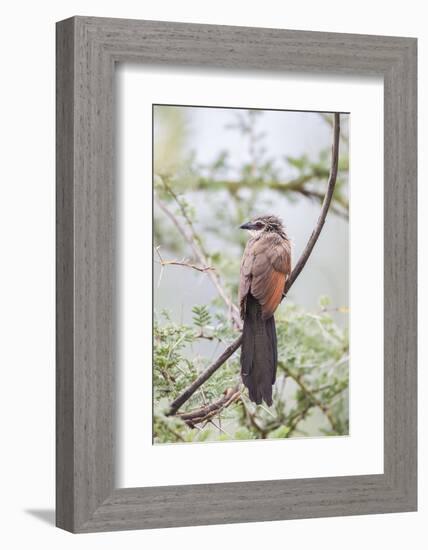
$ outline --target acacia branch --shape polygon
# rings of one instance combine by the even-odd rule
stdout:
[[[204,191],[207,190],[212,191],[217,189],[225,188],[232,195],[236,195],[242,187],[249,187],[262,190],[267,188],[275,191],[284,192],[291,192],[300,193],[306,189],[305,185],[311,182],[316,178],[321,179],[328,176],[328,170],[324,173],[321,169],[316,172],[306,173],[288,181],[282,181],[274,179],[270,180],[255,177],[246,179],[212,179],[208,177],[200,177],[195,184],[195,189]]]
[[[335,112],[333,126],[333,139],[331,165],[327,187],[327,189],[316,225],[311,235],[305,248],[285,285],[283,297],[287,294],[306,264],[318,239],[325,222],[326,218],[331,202],[336,184],[338,165],[340,128],[340,114]],[[217,360],[213,363],[194,380],[171,404],[168,414],[171,415],[175,414],[178,410],[194,393],[197,389],[225,363],[242,344],[242,333],[237,339],[228,346]]]
[[[185,421],[188,426],[193,428],[197,424],[210,420],[217,415],[223,410],[237,400],[240,396],[241,391],[239,383],[233,388],[229,388],[225,391],[223,396],[219,399],[200,408],[184,413],[176,415],[184,421]]]
[[[166,266],[171,265],[187,267],[200,272],[204,272],[211,271],[215,270],[215,268],[211,266],[201,266],[188,262],[184,259],[182,260],[164,260],[158,263],[162,266]]]
[[[346,220],[349,220],[349,213],[348,215],[349,205],[347,199],[343,198],[334,197],[334,202],[331,203],[330,208],[330,212],[332,212]],[[307,198],[315,200],[322,204],[324,198],[324,194],[318,191],[302,189],[298,192]]]
[[[340,113],[334,113],[333,138],[331,167],[327,186],[327,190],[322,204],[320,213],[315,227],[303,252],[293,270],[290,277],[287,281],[284,291],[285,296],[301,272],[310,256],[324,225],[334,192],[337,177],[339,150],[340,122]]]
[[[332,415],[330,410],[321,400],[317,398],[312,390],[310,390],[302,380],[302,377],[296,375],[289,369],[284,365],[282,367],[285,372],[294,380],[301,390],[305,395],[307,399],[322,411],[330,423],[332,430],[339,434],[339,429]]]
[[[208,265],[207,255],[194,228],[193,224],[180,200],[167,184],[162,180],[166,191],[170,194],[179,207],[183,217],[185,219],[189,229],[188,232],[174,213],[170,211],[168,207],[157,197],[155,197],[157,203],[161,209],[173,223],[186,241],[192,249],[195,256],[200,263],[204,265]],[[231,300],[228,296],[225,290],[220,276],[216,270],[206,270],[218,293],[225,303],[230,313],[233,323],[236,328],[241,328],[242,325],[237,306]]]
[[[297,427],[301,421],[305,419],[311,408],[314,406],[312,402],[308,402],[308,403],[304,408],[304,409],[295,413],[290,420],[288,424],[289,429],[286,436],[288,438],[296,431]]]
[[[264,427],[260,426],[256,419],[256,415],[255,412],[251,412],[247,406],[242,396],[241,397],[241,401],[244,411],[244,413],[248,422],[249,426],[255,429],[261,435],[261,439],[265,439],[267,435],[268,432]]]
[[[195,392],[218,368],[224,364],[231,355],[240,347],[242,340],[242,335],[241,335],[227,347],[217,360],[215,361],[200,374],[171,404],[168,415],[174,415],[178,410]]]
[[[201,265],[197,265],[190,262],[184,258],[181,260],[164,260],[160,253],[159,246],[155,246],[155,250],[159,258],[159,263],[162,267],[166,266],[171,265],[181,266],[190,268],[200,272],[204,272],[212,270],[215,270],[215,268],[211,266]]]
[[[253,190],[257,189],[261,190],[268,189],[282,193],[294,193],[302,196],[308,199],[314,199],[320,201],[324,198],[324,194],[316,189],[308,186],[311,182],[328,178],[330,171],[318,168],[310,173],[300,175],[294,179],[288,181],[266,180],[262,178],[258,179],[238,180],[225,179],[215,180],[208,178],[199,178],[193,187],[197,190],[207,190],[212,191],[218,189],[225,188],[232,196],[236,196],[239,190],[245,186]],[[347,198],[341,194],[336,194],[331,205],[331,211],[344,218],[348,219],[349,204]]]

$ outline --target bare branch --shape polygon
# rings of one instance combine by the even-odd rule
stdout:
[[[165,189],[172,198],[173,198],[179,209],[183,218],[186,222],[191,234],[192,242],[194,246],[194,250],[197,256],[201,261],[205,259],[208,255],[208,253],[205,249],[202,242],[199,237],[194,227],[192,220],[189,215],[182,201],[167,182],[165,178],[161,178],[162,183]]]
[[[289,369],[284,365],[282,365],[283,370],[296,382],[309,401],[318,407],[324,414],[328,420],[333,430],[337,433],[339,433],[338,427],[333,417],[329,408],[319,399],[315,395],[313,391],[309,389],[303,381],[301,376],[297,376]]]
[[[180,418],[184,421],[191,427],[195,427],[195,425],[212,419],[213,417],[217,415],[224,409],[237,400],[240,396],[241,391],[239,383],[233,388],[229,388],[225,391],[223,396],[219,399],[207,405],[191,411],[177,415]]]
[[[331,166],[327,189],[316,225],[303,252],[293,270],[285,286],[283,297],[287,294],[304,267],[310,256],[324,225],[334,191],[337,175],[339,147],[340,125],[340,113],[334,113],[333,140]],[[179,396],[175,399],[170,408],[169,415],[173,415],[209,377],[213,375],[233,354],[241,346],[242,340],[242,335],[241,335],[225,349],[221,356],[196,378],[194,382]]]
[[[268,189],[282,193],[291,193],[300,194],[307,198],[323,198],[323,194],[317,190],[307,185],[316,181],[328,178],[330,171],[318,168],[312,172],[301,175],[288,181],[257,179],[250,179],[246,180],[238,179],[220,179],[214,180],[210,178],[199,178],[194,185],[194,190],[213,191],[224,188],[232,195],[236,195],[241,188],[250,187],[252,190],[257,189],[261,190]],[[334,202],[336,202],[347,211],[349,206],[345,196],[339,195],[334,197]]]
[[[314,406],[312,402],[308,402],[308,403],[304,408],[304,409],[295,413],[291,418],[288,423],[288,427],[289,429],[286,436],[288,439],[297,429],[297,427],[302,420],[304,420],[311,409]]]
[[[160,208],[169,218],[192,249],[195,256],[200,263],[204,265],[208,264],[207,254],[203,247],[190,219],[177,196],[164,181],[165,188],[171,195],[179,207],[181,212],[187,223],[189,230],[188,232],[180,221],[157,196],[156,201]],[[231,314],[232,321],[236,328],[241,328],[242,324],[237,306],[231,300],[228,296],[225,290],[220,276],[216,270],[208,270],[206,271]]]
[[[199,253],[191,237],[185,229],[178,219],[167,207],[156,195],[155,200],[160,208],[172,222],[176,227],[179,232],[185,240],[191,247],[195,256],[195,257],[199,258]]]
[[[349,214],[348,212],[349,208],[349,204],[347,199],[343,198],[334,197],[334,202],[331,203],[330,208],[330,212],[334,213],[338,216],[346,220],[349,220]],[[313,199],[317,201],[322,204],[325,195],[318,191],[302,188],[299,193],[308,198]]]
[[[224,364],[227,360],[241,345],[242,336],[241,336],[227,347],[219,358],[202,372],[184,391],[184,392],[171,403],[168,415],[173,415],[194,393],[218,368]]]
[[[162,266],[173,265],[187,267],[196,270],[200,272],[204,272],[212,270],[215,270],[215,268],[211,266],[199,265],[194,264],[189,262],[187,259],[183,258],[183,260],[164,260],[160,253],[160,248],[158,245],[155,249],[158,255],[159,259],[158,263]]]
[[[318,219],[315,227],[303,252],[293,270],[290,277],[286,283],[284,291],[285,296],[303,269],[318,239],[325,222],[326,218],[334,192],[337,177],[339,148],[340,124],[340,113],[334,113],[334,119],[333,134],[332,157],[330,173],[326,192]]]
[[[334,123],[334,118],[329,115],[331,114],[323,113],[319,113],[321,117],[330,127],[333,127]],[[350,143],[349,142],[349,138],[342,130],[340,137],[340,139],[346,144]]]
[[[190,263],[183,259],[184,260],[178,261],[180,260],[165,260],[161,262],[157,262],[162,266],[173,265],[187,267],[196,270],[200,272],[205,272],[213,270],[215,270],[215,268],[211,266],[201,266]]]
[[[288,181],[272,180],[267,180],[262,178],[245,180],[237,179],[220,179],[214,180],[209,177],[202,177],[198,179],[194,185],[194,190],[207,190],[212,191],[223,188],[227,190],[231,196],[236,196],[238,192],[241,188],[249,187],[251,190],[260,189],[258,190],[269,189],[281,193],[293,194],[300,195],[306,198],[322,201],[325,195],[317,189],[314,189],[313,182],[325,179],[329,177],[329,171],[316,167],[309,173],[305,173],[295,178]],[[333,198],[330,211],[343,218],[348,219],[349,202],[345,195],[337,193]],[[341,139],[343,134],[340,134]]]
[[[242,394],[241,397],[241,402],[243,406],[244,410],[244,412],[251,428],[251,425],[256,431],[260,433],[261,437],[261,439],[265,439],[266,437],[268,432],[260,425],[259,424],[256,419],[256,414],[249,409],[243,396]]]

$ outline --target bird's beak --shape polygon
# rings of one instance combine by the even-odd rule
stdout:
[[[240,229],[245,229],[249,230],[254,228],[254,225],[250,223],[252,222],[248,222],[243,224],[240,226]]]

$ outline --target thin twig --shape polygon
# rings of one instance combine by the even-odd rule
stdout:
[[[191,427],[193,427],[197,424],[210,420],[219,413],[238,399],[240,395],[240,384],[238,384],[233,388],[229,388],[221,398],[209,404],[188,412],[176,415],[184,421]]]
[[[294,179],[287,181],[268,180],[260,178],[242,179],[231,179],[213,180],[208,177],[202,177],[197,180],[195,184],[195,189],[204,191],[209,190],[211,191],[223,188],[227,189],[232,196],[236,196],[239,189],[246,187],[256,190],[268,189],[282,193],[292,193],[299,194],[306,198],[323,199],[324,195],[319,191],[307,185],[316,180],[320,180],[328,177],[329,171],[319,170],[311,173],[301,175]],[[349,206],[347,198],[344,195],[334,196],[334,203],[344,209],[343,213],[333,205],[332,210],[336,213],[347,216]]]
[[[305,419],[310,410],[313,406],[313,402],[309,402],[303,410],[297,412],[292,418],[289,424],[289,429],[286,436],[287,438],[291,437],[292,433],[296,431],[297,427],[301,421]]]
[[[275,418],[275,415],[267,408],[262,404],[257,405],[268,414],[274,418]]]
[[[211,419],[210,418],[210,423],[221,432],[223,433],[232,439],[232,435],[226,431],[222,427],[220,423],[220,421],[218,425]]]
[[[161,209],[169,218],[192,249],[195,256],[200,263],[204,265],[208,265],[206,254],[200,244],[200,240],[196,234],[193,225],[187,215],[188,214],[183,214],[190,229],[190,234],[186,229],[174,213],[157,197],[154,198]],[[217,271],[212,270],[208,270],[207,273],[230,312],[234,324],[237,328],[241,328],[242,324],[237,306],[232,302],[225,291],[220,277]],[[172,196],[180,208],[183,208],[177,196],[172,192]],[[170,188],[166,185],[166,190],[170,193]]]
[[[175,430],[169,426],[167,425],[165,425],[166,429],[180,441],[183,442],[185,442],[185,440],[180,433],[179,433]]]
[[[211,266],[201,266],[190,263],[184,260],[165,260],[162,262],[157,262],[161,264],[160,265],[164,266],[171,265],[182,266],[190,268],[196,270],[200,272],[205,272],[216,269]]]
[[[328,420],[333,430],[337,433],[339,433],[338,427],[332,415],[330,410],[321,400],[317,398],[312,390],[310,390],[302,380],[302,377],[296,375],[289,369],[284,365],[283,366],[284,370],[297,384],[310,402],[317,406],[324,414]]]
[[[203,264],[208,264],[208,253],[205,249],[199,236],[197,233],[192,221],[182,203],[177,195],[164,179],[162,179],[163,186],[172,197],[179,208],[182,216],[185,219],[190,232],[191,245],[199,261]],[[225,292],[224,287],[219,274],[217,271],[211,271],[208,273],[218,292],[230,310],[232,315],[232,318],[237,328],[241,328],[241,319],[239,315],[239,310]]]
[[[293,270],[290,277],[286,283],[283,296],[287,294],[292,285],[299,275],[304,267],[318,239],[325,222],[333,195],[335,187],[337,176],[339,152],[340,120],[340,114],[335,112],[334,117],[332,155],[332,159],[330,173],[326,192],[318,219],[315,227],[303,252]]]
[[[318,239],[325,222],[326,217],[330,206],[336,182],[337,176],[339,149],[340,123],[340,113],[334,113],[333,138],[331,166],[327,189],[316,225],[304,250],[285,285],[283,297],[285,297],[306,264]],[[230,358],[241,345],[242,341],[242,333],[238,338],[227,347],[218,359],[214,362],[202,373],[172,403],[168,414],[173,415],[193,394],[200,386]]]
[[[168,412],[169,416],[175,414],[178,410],[194,393],[220,366],[224,364],[227,359],[240,347],[242,337],[240,337],[227,347],[219,358],[202,372],[171,404]]]
[[[243,395],[241,395],[241,399],[240,400],[243,406],[245,414],[251,426],[256,429],[256,431],[260,433],[262,439],[266,439],[267,431],[262,427],[258,424],[255,418],[255,413],[250,411],[245,401],[245,399]]]
[[[160,253],[159,246],[156,246],[155,249],[159,258],[158,262],[162,267],[164,266],[171,265],[182,266],[190,268],[196,270],[200,272],[204,272],[216,269],[212,266],[198,265],[188,262],[184,257],[183,260],[164,260]]]
[[[331,126],[329,127],[333,127],[334,119],[329,115],[331,114],[323,113],[319,113],[322,118]],[[349,138],[342,130],[340,137],[342,141],[346,144],[350,143],[349,142]]]
[[[183,203],[173,189],[167,182],[165,178],[161,178],[162,183],[165,189],[168,193],[174,200],[178,207],[184,220],[185,220],[190,231],[191,236],[194,246],[194,250],[196,254],[201,260],[206,259],[208,253],[205,249],[194,227],[192,220],[183,204]]]

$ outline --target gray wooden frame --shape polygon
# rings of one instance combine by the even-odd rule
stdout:
[[[416,39],[129,20],[76,17],[57,23],[57,450],[57,526],[73,532],[82,532],[257,521],[373,513],[414,511],[417,505],[416,282]],[[116,61],[280,73],[287,71],[371,75],[384,77],[385,287],[384,348],[384,474],[378,475],[164,487],[116,489],[114,485],[115,434],[114,429],[115,301],[115,222],[114,151],[114,69]]]

